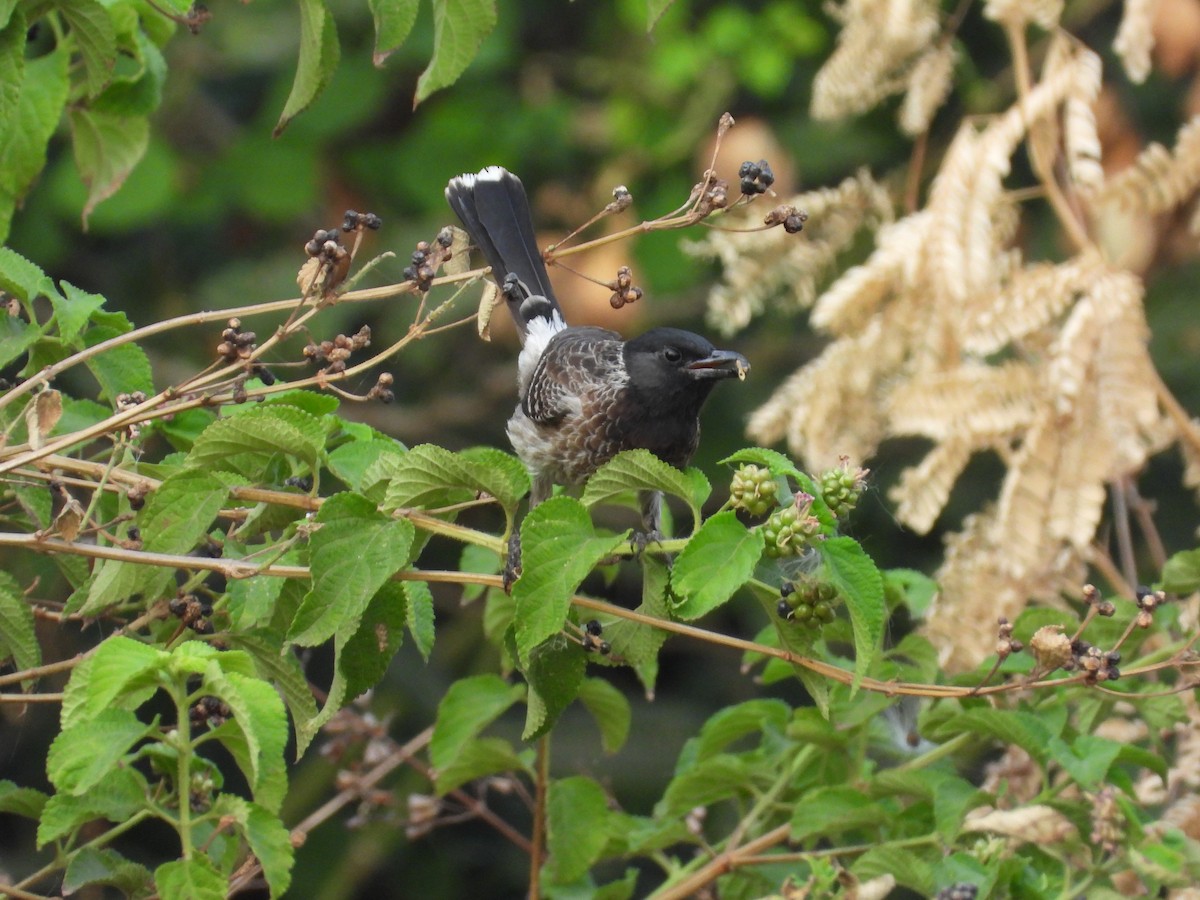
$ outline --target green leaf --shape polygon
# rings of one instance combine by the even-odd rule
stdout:
[[[273,897],[282,897],[290,885],[294,854],[289,833],[278,816],[259,805],[230,794],[222,794],[214,806],[214,811],[223,817],[227,815],[235,820],[251,851],[260,863]]]
[[[262,575],[231,580],[228,585],[229,595],[228,610],[235,630],[247,629],[270,619],[276,603],[287,580],[283,578]],[[286,554],[279,562],[287,564],[295,564],[298,560],[294,554]]]
[[[760,529],[748,529],[740,523],[734,511],[728,510],[710,517],[689,541],[676,560],[671,582],[673,591],[681,598],[674,608],[675,614],[684,619],[698,618],[727,601],[751,576],[763,550],[764,539]]]
[[[85,845],[71,854],[63,878],[62,889],[63,895],[70,895],[89,885],[102,885],[115,887],[126,896],[147,896],[153,886],[151,873],[147,868],[124,857],[115,851]]]
[[[652,699],[659,667],[658,654],[670,633],[664,629],[623,618],[599,616],[605,638],[612,647],[612,655],[596,657],[594,661],[600,665],[619,665],[611,657],[618,657],[623,664],[633,668],[643,686],[648,699]],[[642,560],[643,580],[642,601],[634,611],[656,619],[671,620],[668,602],[669,569],[664,561],[646,555]]]
[[[38,819],[48,799],[47,795],[33,788],[21,787],[6,779],[0,781],[0,812],[17,815],[32,819]]]
[[[430,62],[419,78],[414,99],[414,108],[436,91],[453,84],[475,57],[483,40],[494,29],[497,19],[495,0],[433,0],[434,28],[434,50]]]
[[[559,632],[566,620],[574,592],[595,566],[625,542],[625,536],[598,536],[584,507],[571,497],[558,496],[543,502],[530,511],[522,525],[522,574],[514,586],[513,595],[516,605],[516,644],[520,659],[527,665],[532,649]]]
[[[74,669],[65,692],[61,721],[62,728],[66,729],[80,722],[88,721],[108,708],[117,706],[128,708],[130,699],[137,706],[152,693],[157,683],[157,675],[166,665],[169,655],[153,647],[127,637],[114,635],[102,642],[90,659]]]
[[[623,747],[628,736],[631,724],[631,708],[628,700],[623,693],[606,680],[599,678],[586,678],[580,686],[577,696],[592,716],[600,730],[602,747],[607,754],[614,754]]]
[[[839,835],[849,831],[864,829],[874,833],[888,818],[881,806],[867,797],[863,792],[854,787],[834,785],[817,789],[808,793],[794,806],[791,822],[791,840],[798,841],[818,835]]]
[[[248,652],[253,659],[259,676],[273,684],[280,692],[298,731],[302,723],[310,721],[317,713],[316,704],[299,660],[292,651],[282,649],[282,638],[267,629],[259,629],[252,631],[232,631],[229,636],[229,646]]]
[[[19,672],[41,665],[41,649],[36,637],[34,616],[31,605],[26,601],[16,580],[6,572],[0,570],[0,661],[11,658],[14,666]],[[23,682],[25,690],[30,690],[36,685],[34,681]]]
[[[338,631],[357,623],[373,597],[393,574],[407,563],[415,531],[410,522],[393,519],[379,512],[369,500],[356,494],[342,493],[326,499],[315,520],[322,525],[310,540],[311,589],[304,599],[289,632],[289,640],[308,647],[319,644]]]
[[[521,740],[533,741],[547,733],[563,710],[576,698],[586,667],[585,652],[580,645],[568,639],[560,632],[532,650],[524,672],[529,684],[526,721]]]
[[[791,711],[787,704],[780,700],[763,698],[744,702],[718,711],[708,719],[686,752],[692,754],[695,761],[703,760],[723,751],[731,744],[749,734],[755,734],[770,730],[782,733],[791,717]]]
[[[608,800],[603,789],[593,780],[580,775],[553,781],[549,785],[547,803],[547,845],[550,856],[549,863],[557,883],[566,884],[583,877],[598,859],[608,840],[610,819]]]
[[[1168,764],[1161,753],[1152,751],[1134,744],[1122,744],[1117,757],[1118,761],[1125,764],[1145,768],[1159,775],[1165,786],[1168,779]]]
[[[149,497],[137,520],[142,533],[145,551],[175,555],[187,553],[204,537],[228,497],[228,487],[212,473],[188,468],[166,478]],[[149,600],[174,590],[175,571],[169,568],[115,560],[105,560],[97,567],[94,580],[79,613],[85,615],[94,615],[137,594]]]
[[[433,445],[425,444],[411,448],[394,467],[383,505],[387,509],[410,507],[433,508],[473,499],[479,492],[494,497],[504,510],[510,524],[519,501],[529,490],[529,477],[523,465],[514,457],[492,448],[477,448],[458,454]]]
[[[1059,737],[1052,737],[1047,745],[1050,758],[1057,763],[1085,790],[1096,790],[1105,779],[1111,766],[1118,757],[1122,745],[1115,741],[1090,735],[1080,735],[1069,745]]]
[[[491,775],[507,772],[530,772],[530,764],[514,751],[508,742],[500,738],[477,738],[468,744],[444,767],[436,769],[434,783],[436,792],[441,796],[468,782]]]
[[[117,56],[116,35],[108,12],[103,5],[95,0],[56,0],[55,4],[70,26],[72,38],[82,58],[86,84],[90,96],[96,96],[111,79]]]
[[[24,257],[7,247],[0,247],[0,288],[12,294],[22,301],[31,301],[40,296],[58,297],[58,292],[52,280],[36,265]]]
[[[219,658],[211,663],[204,675],[203,690],[220,698],[230,707],[234,718],[212,732],[231,753],[247,778],[256,802],[272,812],[277,812],[286,793],[287,783],[283,754],[288,736],[287,716],[281,699],[273,687],[265,681],[233,671],[222,671]],[[235,739],[239,731],[244,743]]]
[[[825,564],[828,579],[843,596],[850,616],[855,642],[855,673],[859,678],[866,673],[881,645],[887,613],[883,592],[882,576],[871,559],[856,541],[847,537],[833,537],[817,545]]]
[[[353,490],[360,492],[367,486],[365,482],[366,472],[382,457],[398,459],[405,453],[403,445],[391,440],[357,440],[341,445],[329,453],[327,464],[331,472]]]
[[[24,63],[24,76],[20,83],[20,94],[15,112],[10,117],[0,116],[0,242],[7,239],[12,215],[17,204],[22,200],[45,166],[47,145],[61,118],[69,88],[69,53],[64,46],[53,52]],[[0,257],[0,286],[11,291],[12,287],[5,283],[6,265],[5,256],[16,255],[4,248]],[[24,29],[19,52],[24,56]],[[9,360],[0,355],[0,364],[6,364]]]
[[[524,685],[510,685],[497,675],[478,675],[461,679],[453,683],[440,703],[430,743],[430,758],[434,767],[440,770],[449,766],[483,729],[525,695]]]
[[[140,28],[132,34],[137,62],[141,64],[135,74],[129,77],[115,79],[93,103],[92,109],[124,117],[144,117],[154,112],[160,105],[167,72],[166,62],[161,52]]]
[[[341,647],[338,656],[338,666],[346,680],[345,694],[347,699],[354,699],[378,683],[401,645],[406,618],[406,585],[392,581],[384,583],[370,601],[359,622],[357,628]]]
[[[867,851],[852,865],[851,870],[858,878],[864,881],[883,875],[892,875],[898,883],[910,888],[921,896],[933,896],[937,891],[934,882],[932,865],[911,848],[904,848],[883,844]],[[979,897],[992,896],[981,891]]]
[[[82,331],[95,311],[102,309],[106,301],[103,296],[84,291],[64,280],[61,284],[63,292],[63,298],[52,295],[50,299],[54,310],[54,321],[58,328],[59,336],[65,343],[72,344]]]
[[[292,88],[278,122],[273,131],[273,137],[279,137],[292,119],[308,108],[328,84],[338,65],[340,50],[334,19],[322,0],[300,0],[301,27],[298,64]]]
[[[947,775],[935,786],[933,799],[934,805],[934,818],[938,832],[949,846],[956,839],[962,828],[966,811],[987,801],[987,795],[969,782],[959,777]]]
[[[121,709],[106,709],[88,721],[78,723],[61,731],[52,743],[47,758],[47,773],[51,782],[61,791],[78,796],[93,788],[110,770],[114,768],[137,742],[147,735],[150,727],[138,720],[134,713]]]
[[[8,123],[15,122],[25,73],[25,48],[27,41],[27,25],[23,10],[11,10],[8,20],[0,29],[0,123]],[[0,132],[3,136],[10,126],[0,126],[5,130]]]
[[[119,394],[140,391],[152,396],[154,390],[152,372],[148,356],[142,348],[134,343],[125,343],[111,348],[86,360],[85,365],[100,384],[100,396],[112,403]],[[89,348],[126,332],[106,325],[94,325],[84,333],[84,341]],[[102,314],[98,312],[93,315],[93,321],[101,320]]]
[[[51,795],[43,808],[37,832],[37,844],[39,848],[72,832],[81,825],[102,817],[112,822],[122,822],[145,806],[150,789],[142,773],[131,767],[118,767],[108,771],[100,782],[80,796],[62,792]]]
[[[675,0],[645,0],[646,8],[646,29],[647,33],[652,32],[662,16],[672,4]]]
[[[159,895],[174,900],[224,900],[226,893],[226,880],[206,855],[197,855],[189,859],[181,859],[163,864],[155,870],[155,880]]]
[[[82,227],[87,230],[89,216],[98,204],[113,195],[121,186],[145,153],[149,143],[149,120],[144,116],[129,116],[113,114],[82,107],[73,107],[68,110],[68,118],[71,126],[76,164],[83,181],[88,188],[88,196],[82,211]]]
[[[406,624],[417,648],[424,660],[428,663],[435,637],[433,596],[427,583],[418,581],[406,581],[403,585],[406,602],[405,606]]]
[[[670,817],[683,815],[698,806],[706,806],[712,803],[749,793],[753,784],[746,761],[740,757],[728,754],[719,754],[703,761],[676,775],[668,785],[660,802],[655,809],[656,815]]]
[[[389,56],[406,41],[416,20],[420,0],[369,0],[369,6],[374,17],[376,38],[373,59],[374,65],[381,68]]]
[[[299,458],[311,474],[318,468],[326,436],[321,420],[294,406],[276,405],[260,405],[216,421],[201,433],[188,456],[187,465],[194,468],[210,467],[239,473],[252,480],[261,480],[266,474],[269,463],[277,456]]]
[[[1182,595],[1190,594],[1200,589],[1200,548],[1177,553],[1171,556],[1164,565],[1162,580],[1162,589],[1167,592]]]
[[[701,520],[700,508],[711,492],[711,486],[701,470],[692,468],[682,471],[662,461],[647,450],[637,449],[621,452],[598,470],[589,478],[583,493],[582,503],[589,508],[628,491],[659,491],[679,497],[687,503],[693,518],[693,531]]]
[[[1045,762],[1051,739],[1058,735],[1047,726],[1048,718],[1033,713],[1016,710],[1007,710],[978,708],[963,712],[950,719],[945,725],[959,733],[975,733],[989,736],[1007,744],[1015,744],[1023,749],[1039,762]]]

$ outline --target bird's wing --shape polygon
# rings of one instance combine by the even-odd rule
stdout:
[[[626,381],[622,339],[617,333],[597,327],[576,327],[563,330],[552,338],[537,361],[521,398],[522,409],[531,420],[540,424],[550,424],[561,421],[567,415],[580,411],[581,404],[591,398],[615,393]]]

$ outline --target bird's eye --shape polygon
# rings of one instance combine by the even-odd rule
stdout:
[[[673,347],[666,347],[663,351],[663,356],[665,360],[672,364],[680,362],[682,358],[682,354],[681,351]]]

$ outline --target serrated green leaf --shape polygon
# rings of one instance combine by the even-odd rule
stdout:
[[[383,457],[387,457],[399,460],[405,452],[403,446],[397,442],[389,440],[358,440],[344,444],[329,452],[327,464],[331,472],[353,490],[361,492],[366,485],[365,478],[368,471]]]
[[[0,288],[23,301],[30,301],[41,296],[57,296],[58,292],[50,278],[36,265],[24,257],[7,247],[0,247]]]
[[[92,109],[121,117],[145,117],[154,112],[160,105],[167,72],[166,62],[160,50],[141,29],[136,29],[132,35],[132,42],[139,68],[136,73],[128,77],[115,79],[93,102]]]
[[[530,772],[530,765],[520,754],[516,753],[508,742],[500,738],[489,737],[475,739],[469,743],[444,767],[436,769],[434,784],[437,793],[441,796],[466,783],[486,776],[508,772]]]
[[[144,116],[132,116],[112,114],[85,107],[68,109],[68,119],[71,126],[76,163],[81,177],[88,189],[88,196],[82,211],[82,227],[87,230],[89,216],[98,204],[113,195],[124,183],[130,173],[144,155],[149,144],[149,120]]]
[[[932,865],[911,847],[896,847],[884,844],[872,848],[862,855],[851,867],[851,871],[860,879],[864,881],[883,875],[891,874],[898,883],[914,890],[921,896],[931,896],[937,891],[934,885]],[[981,893],[980,896],[989,896]]]
[[[857,542],[847,537],[833,537],[817,545],[825,564],[827,578],[843,596],[853,628],[855,648],[855,673],[858,678],[868,671],[881,645],[887,614],[882,578],[874,563]]]
[[[934,818],[938,832],[949,845],[956,839],[962,828],[965,815],[968,810],[987,801],[987,794],[965,780],[954,776],[947,775],[935,786],[933,794]]]
[[[1121,748],[1120,744],[1115,741],[1091,735],[1080,735],[1069,745],[1059,737],[1052,737],[1047,745],[1050,758],[1059,765],[1085,790],[1096,790],[1105,779],[1111,766],[1117,758]]]
[[[819,835],[840,835],[846,832],[864,829],[873,832],[888,818],[881,806],[853,787],[835,785],[816,789],[803,797],[794,807],[791,822],[791,837],[795,842]]]
[[[154,393],[153,378],[148,356],[142,348],[134,343],[126,343],[111,348],[86,360],[85,365],[100,384],[100,396],[113,403],[119,394],[140,391],[150,396]],[[90,348],[126,332],[105,325],[95,324],[84,333],[84,343]],[[93,321],[98,323],[104,314],[99,311],[93,314]]]
[[[606,680],[599,678],[586,678],[580,686],[578,693],[578,697],[595,721],[600,731],[602,747],[606,753],[613,754],[619,751],[624,745],[630,730],[632,713],[629,701],[623,693]]]
[[[978,709],[965,711],[951,718],[945,725],[958,733],[966,732],[987,735],[1007,744],[1016,744],[1040,762],[1046,761],[1050,740],[1058,734],[1048,726],[1049,718],[1020,710]]]
[[[1117,758],[1119,762],[1129,765],[1140,766],[1149,770],[1160,776],[1165,787],[1168,779],[1168,762],[1161,753],[1152,751],[1134,744],[1121,744]]]
[[[224,701],[234,714],[232,720],[212,732],[231,752],[249,782],[255,801],[271,812],[278,812],[288,785],[284,764],[284,750],[288,736],[287,716],[281,699],[273,687],[259,678],[222,670],[218,661],[214,661],[204,675],[204,690]],[[244,738],[244,746],[231,738],[230,725]]]
[[[139,703],[155,690],[157,673],[164,668],[169,655],[148,645],[124,636],[116,635],[105,639],[89,659],[73,670],[65,692],[61,720],[64,729],[90,719],[102,711],[115,706],[130,708],[129,701]]]
[[[738,521],[735,511],[728,510],[710,517],[693,536],[676,560],[671,582],[673,591],[681,598],[673,608],[676,615],[684,619],[698,618],[727,601],[751,576],[763,550],[764,539],[760,529],[748,529]]]
[[[41,665],[41,649],[36,637],[34,616],[30,604],[24,599],[19,585],[13,577],[6,572],[0,571],[0,661],[11,658],[14,666],[19,672]],[[24,682],[24,690],[32,690],[36,681]]]
[[[88,92],[93,98],[101,91],[111,78],[117,55],[116,35],[108,12],[103,5],[95,0],[56,0],[56,6],[69,24],[71,37],[82,58]]]
[[[581,646],[560,633],[531,650],[524,672],[529,684],[526,721],[521,740],[533,741],[547,733],[565,708],[577,697],[586,667],[585,653]]]
[[[47,795],[33,788],[21,787],[10,781],[6,779],[0,781],[0,812],[16,815],[31,819],[38,819],[48,799]]]
[[[278,137],[293,118],[309,107],[326,87],[338,66],[340,47],[333,17],[322,0],[300,0],[301,28],[298,64],[292,87],[279,120],[273,131],[273,136]]]
[[[250,631],[232,631],[229,636],[229,646],[248,652],[253,659],[259,676],[270,682],[279,690],[297,728],[314,717],[317,711],[315,701],[299,660],[290,650],[283,650],[283,638],[266,628]]]
[[[497,675],[479,675],[461,679],[452,684],[440,703],[430,743],[430,759],[435,768],[440,770],[448,767],[464,750],[480,732],[525,695],[524,685],[509,684]]]
[[[282,405],[258,405],[240,413],[215,421],[197,438],[187,459],[187,466],[195,468],[215,468],[239,473],[252,480],[261,480],[272,458],[278,456],[299,458],[310,473],[318,469],[326,435],[321,420],[294,406]]]
[[[25,74],[25,48],[27,41],[27,23],[22,9],[9,10],[9,17],[0,28],[0,123],[7,123],[0,125],[0,146],[10,127],[8,123],[15,123]]]
[[[355,698],[376,685],[383,676],[401,644],[406,620],[406,586],[392,580],[384,583],[369,603],[352,635],[346,640],[338,655],[338,665],[346,679],[345,695],[348,700]]]
[[[105,301],[103,296],[84,291],[64,280],[61,284],[63,294],[61,298],[52,295],[51,300],[54,311],[54,321],[57,326],[60,339],[69,344],[80,334],[94,312],[104,307]]]
[[[626,541],[625,536],[598,536],[584,507],[571,497],[558,496],[543,502],[530,511],[522,525],[522,574],[514,586],[516,643],[519,656],[523,663],[528,663],[532,649],[559,632],[566,620],[574,592],[594,567]]]
[[[47,145],[60,120],[69,90],[69,51],[63,47],[37,59],[26,61],[16,109],[11,117],[0,117],[0,242],[7,239],[13,211],[26,194],[45,166]],[[16,294],[5,278],[7,266],[5,257],[17,255],[0,247],[0,286]],[[0,364],[6,364],[10,360],[0,354]],[[19,52],[24,55],[24,41]]]
[[[70,855],[63,877],[62,889],[63,895],[71,895],[87,885],[103,885],[115,887],[126,896],[144,896],[149,894],[153,884],[151,872],[145,867],[122,856],[115,851],[85,845]]]
[[[1171,556],[1164,565],[1162,580],[1162,589],[1167,592],[1182,595],[1190,594],[1200,589],[1200,548],[1177,553]]]
[[[373,14],[375,26],[375,42],[373,60],[375,66],[382,67],[389,56],[406,41],[416,20],[420,0],[369,0],[369,6]]]
[[[278,816],[259,805],[230,794],[222,794],[213,809],[222,816],[228,815],[236,822],[251,851],[262,866],[263,872],[274,898],[283,896],[290,884],[294,855],[289,833]]]
[[[728,746],[746,735],[763,732],[769,729],[779,732],[783,731],[791,717],[790,707],[780,700],[764,698],[748,701],[718,711],[706,721],[694,742],[689,742],[688,752],[696,762],[705,759],[725,750]]]
[[[275,607],[276,602],[286,583],[286,579],[262,575],[231,580],[228,586],[229,594],[228,611],[235,630],[240,631],[269,620]],[[295,564],[297,560],[296,554],[288,554],[277,561],[284,564]]]
[[[406,601],[405,606],[406,624],[417,648],[424,660],[428,663],[435,637],[435,615],[432,592],[426,582],[408,581],[403,583]]]
[[[749,793],[753,784],[746,761],[740,757],[728,754],[719,754],[704,760],[675,776],[666,788],[663,798],[655,808],[656,815],[662,817],[682,816],[698,806],[703,806]]]
[[[185,469],[166,478],[147,500],[137,519],[146,553],[182,554],[192,550],[208,531],[228,496],[228,488],[224,482],[211,473],[194,469]],[[171,568],[114,560],[106,560],[99,564],[85,601],[77,612],[86,615],[94,615],[137,594],[147,599],[155,599],[173,589],[175,573]]]
[[[610,819],[607,796],[601,786],[591,779],[580,775],[553,781],[549,785],[547,803],[547,846],[550,856],[549,863],[557,883],[569,883],[583,877],[600,856],[608,839]]]
[[[529,490],[529,477],[523,465],[514,457],[492,448],[475,448],[458,454],[433,445],[426,444],[413,447],[394,465],[383,505],[386,510],[407,507],[433,508],[468,500],[481,493],[494,497],[504,510],[510,524],[519,501]]]
[[[76,796],[63,792],[52,795],[43,808],[37,832],[37,844],[39,848],[72,832],[81,825],[100,818],[113,822],[122,822],[144,807],[150,789],[144,777],[137,769],[130,767],[117,767],[108,771],[99,783],[82,795]]]
[[[495,0],[433,0],[434,30],[434,50],[430,62],[419,78],[414,99],[414,108],[436,91],[453,84],[475,57],[483,40],[494,28],[497,20]]]
[[[189,859],[180,859],[160,865],[155,871],[155,881],[159,895],[174,900],[224,900],[227,886],[225,878],[205,855],[196,855]]]
[[[289,631],[289,640],[305,646],[313,646],[346,629],[352,633],[371,599],[397,570],[406,564],[415,533],[413,526],[407,521],[393,519],[379,512],[370,500],[355,494],[342,492],[327,499],[316,516],[321,528],[310,538],[310,563],[312,587],[303,602]]]
[[[658,653],[670,633],[665,630],[623,618],[600,616],[604,636],[612,648],[611,656],[598,656],[594,661],[600,665],[627,665],[633,668],[644,688],[647,697],[652,700],[658,671]],[[658,619],[670,620],[669,601],[669,569],[664,561],[648,556],[642,559],[643,581],[642,600],[635,612]]]
[[[647,450],[638,449],[621,452],[595,472],[588,480],[581,501],[589,508],[627,491],[659,491],[679,497],[687,503],[693,518],[693,531],[701,520],[700,508],[711,493],[711,486],[701,470],[691,468],[682,471],[662,461]]]
[[[127,709],[105,709],[89,720],[64,729],[57,735],[50,748],[47,758],[47,773],[50,780],[60,791],[78,796],[88,791],[113,769],[137,742],[147,735],[150,728]]]

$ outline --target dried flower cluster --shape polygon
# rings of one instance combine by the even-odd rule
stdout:
[[[1169,405],[1149,355],[1141,278],[1111,262],[1090,232],[1108,203],[1156,214],[1190,201],[1200,184],[1200,117],[1182,128],[1172,151],[1152,144],[1127,171],[1106,178],[1093,108],[1102,86],[1100,57],[1056,28],[1061,0],[989,0],[984,16],[1002,26],[1013,44],[1015,65],[1026,75],[1025,28],[1032,23],[1050,31],[1038,79],[1018,77],[1018,95],[1010,108],[989,118],[964,121],[946,150],[924,207],[896,221],[884,192],[865,172],[830,191],[813,192],[793,201],[809,210],[811,240],[779,248],[765,238],[717,233],[693,250],[721,260],[726,274],[709,298],[713,323],[735,331],[771,302],[794,307],[812,302],[811,324],[833,338],[819,358],[794,373],[750,419],[749,434],[764,444],[782,440],[811,467],[829,466],[842,455],[865,460],[886,437],[916,436],[932,444],[923,462],[907,470],[891,493],[901,522],[922,534],[933,528],[965,466],[978,451],[995,452],[1007,469],[998,497],[948,537],[939,597],[930,614],[928,634],[945,648],[946,665],[971,665],[994,649],[996,615],[1015,617],[1030,598],[1056,600],[1062,591],[1077,593],[1103,512],[1107,485],[1136,473],[1151,455],[1179,440],[1195,483],[1200,483],[1200,438],[1193,424]],[[926,55],[948,52],[930,5],[914,0],[848,0],[838,8],[843,28],[837,49],[816,80],[812,113],[823,118],[857,113],[900,89],[906,72],[953,70]],[[1074,251],[1059,262],[1027,262],[1015,241],[1021,215],[1008,182],[1017,153],[1026,153]],[[815,284],[861,227],[876,229],[875,251],[815,297]],[[1128,3],[1120,53],[1132,69],[1149,49],[1137,34],[1150,4]],[[931,111],[910,121],[926,128]]]

